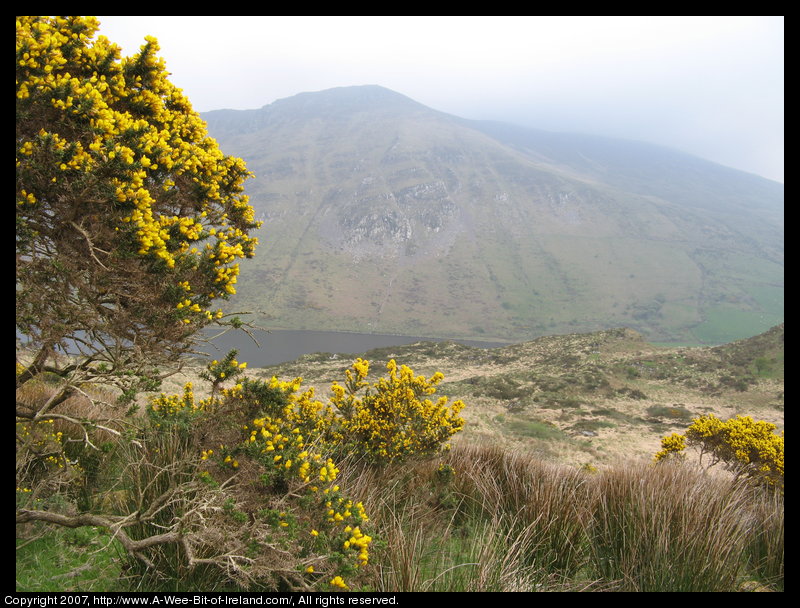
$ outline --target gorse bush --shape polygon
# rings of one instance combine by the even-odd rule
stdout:
[[[370,365],[359,358],[346,373],[347,380],[344,387],[336,383],[331,388],[333,395],[330,402],[338,413],[343,443],[369,461],[383,463],[401,460],[414,456],[432,456],[447,446],[447,441],[464,427],[464,420],[458,415],[464,406],[463,402],[455,401],[449,406],[446,395],[433,400],[427,397],[435,394],[443,375],[437,372],[429,379],[415,375],[408,366],[398,367],[393,359],[387,364],[388,378],[382,378],[371,384],[365,381]],[[358,395],[363,389],[364,395]]]
[[[776,425],[763,421],[754,421],[750,416],[737,416],[724,422],[713,415],[696,418],[683,435],[673,434],[662,439],[661,445],[662,449],[655,456],[656,462],[672,457],[681,457],[687,447],[694,446],[700,450],[701,459],[706,456],[710,457],[709,467],[721,462],[738,477],[743,476],[755,482],[782,489],[784,485],[784,435],[776,433]]]
[[[198,331],[211,324],[232,325],[214,302],[234,294],[240,261],[253,256],[257,240],[252,233],[260,226],[243,188],[250,175],[241,159],[224,155],[183,93],[171,83],[156,40],[150,36],[133,56],[123,57],[118,46],[99,34],[97,18],[77,16],[17,16],[15,68],[16,265],[17,427],[17,487],[26,491],[15,515],[23,529],[39,522],[68,527],[97,526],[109,530],[127,553],[145,567],[156,562],[147,555],[173,549],[184,557],[193,551],[194,525],[211,515],[217,506],[199,491],[193,471],[194,417],[184,405],[194,401],[190,391],[173,401],[165,400],[147,423],[151,435],[138,434],[141,421],[131,414],[138,392],[158,390],[161,381],[193,347]],[[98,496],[112,469],[119,477],[110,483],[116,498]],[[129,512],[102,508],[104,503],[120,506],[128,499]],[[151,482],[137,487],[132,480],[152,475]],[[44,509],[40,498],[61,497]],[[171,451],[177,460],[161,458]]]
[[[63,433],[54,429],[54,419],[32,422],[16,422],[17,450],[16,460],[17,468],[17,491],[31,492],[35,486],[37,495],[48,495],[69,478],[64,472],[73,466],[64,454]]]
[[[192,384],[187,384],[182,395],[162,395],[151,400],[147,412],[155,429],[194,438],[196,477],[210,488],[226,488],[222,512],[240,527],[220,523],[216,531],[226,530],[225,547],[246,543],[252,556],[236,560],[236,584],[247,588],[348,589],[357,584],[370,560],[369,518],[363,502],[352,499],[338,484],[340,460],[357,457],[364,465],[381,466],[409,458],[435,455],[465,423],[458,415],[464,403],[456,402],[449,408],[446,397],[430,400],[443,376],[437,373],[428,379],[391,360],[387,366],[388,377],[368,383],[369,362],[359,359],[345,373],[344,386],[334,382],[327,404],[316,399],[314,388],[302,389],[302,381],[240,379],[245,366],[236,361],[234,351],[221,361],[210,362],[202,376],[212,384],[211,397],[196,401]],[[195,556],[210,549],[206,534],[199,530],[187,544]],[[176,577],[180,563],[174,556],[165,554],[160,566]],[[207,571],[214,558],[193,559]]]
[[[156,381],[158,361],[172,361],[187,350],[187,340],[200,329],[224,316],[212,303],[235,293],[239,260],[252,257],[258,240],[249,234],[260,226],[244,192],[244,182],[251,176],[241,159],[224,156],[185,96],[171,83],[156,40],[148,36],[137,55],[121,58],[120,48],[98,33],[99,22],[93,17],[17,16],[16,21],[16,167],[17,329],[37,351],[17,383],[24,382],[48,367],[68,379],[79,371],[132,390],[144,380]],[[52,360],[54,348],[79,352],[88,364],[67,371]]]

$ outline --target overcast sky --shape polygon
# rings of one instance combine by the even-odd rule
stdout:
[[[253,109],[299,93],[342,86],[377,84],[392,89],[432,108],[466,118],[502,120],[550,130],[582,132],[647,141],[683,150],[722,164],[784,182],[784,17],[319,17],[217,16],[100,16],[100,32],[122,47],[124,56],[136,52],[147,34],[157,37],[173,83],[183,88],[196,110]]]

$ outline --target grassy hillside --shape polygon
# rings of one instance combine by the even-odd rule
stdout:
[[[618,326],[632,327],[651,340],[716,344],[752,335],[783,321],[783,186],[658,146],[467,121],[433,111],[401,95],[378,87],[352,87],[295,96],[249,112],[221,111],[204,114],[210,132],[227,152],[244,158],[257,177],[247,188],[260,219],[265,221],[255,259],[244,267],[237,288],[237,307],[259,312],[263,324],[278,329],[319,329],[481,339],[530,339],[545,334],[582,332]]]

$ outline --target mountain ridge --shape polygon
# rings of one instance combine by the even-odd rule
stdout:
[[[258,177],[248,190],[259,217],[267,222],[257,259],[243,265],[237,302],[268,312],[267,323],[289,329],[329,329],[484,339],[505,339],[629,325],[655,339],[709,341],[741,338],[782,321],[783,265],[782,185],[652,144],[572,134],[560,134],[464,119],[439,112],[383,87],[364,86],[301,94],[249,111],[220,110],[202,115],[224,152],[243,157]]]

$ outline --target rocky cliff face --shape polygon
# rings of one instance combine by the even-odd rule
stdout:
[[[330,222],[320,221],[320,235],[330,248],[347,252],[357,261],[367,256],[393,258],[426,256],[437,252],[446,251],[451,240],[446,237],[460,232],[460,219],[459,208],[451,198],[444,182],[440,180],[401,188],[396,191],[386,187],[382,180],[373,174],[364,178],[355,191],[334,191],[325,199],[332,217]]]

